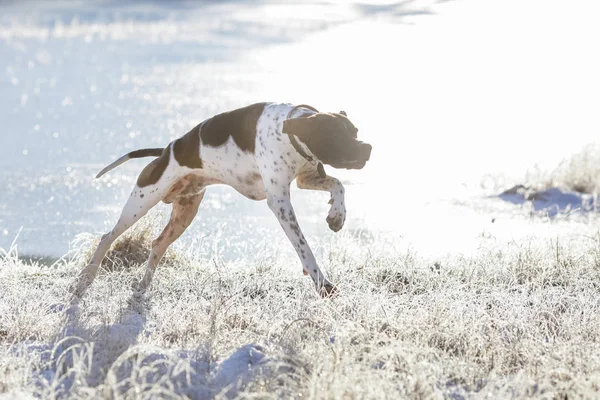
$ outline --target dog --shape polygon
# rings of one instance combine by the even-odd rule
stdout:
[[[206,187],[213,184],[227,184],[249,199],[260,201],[265,199],[298,254],[305,275],[310,275],[317,291],[323,296],[329,296],[338,291],[320,268],[299,226],[290,199],[290,184],[296,178],[298,188],[326,191],[332,194],[329,202],[331,206],[326,221],[330,229],[336,232],[342,228],[346,219],[345,188],[339,180],[325,174],[323,163],[335,168],[362,169],[370,158],[372,146],[357,139],[358,130],[350,121],[345,113],[323,113],[310,106],[272,103],[258,103],[219,114],[205,120],[183,136],[171,142],[164,148],[141,149],[126,154],[102,170],[96,179],[131,158],[157,157],[142,170],[114,228],[103,236],[89,263],[80,273],[69,291],[79,299],[94,279],[105,255],[114,241],[161,201],[173,205],[170,220],[160,235],[153,242],[143,278],[136,285],[137,292],[144,292],[150,284],[158,264],[169,246],[181,235],[194,219],[204,195]]]

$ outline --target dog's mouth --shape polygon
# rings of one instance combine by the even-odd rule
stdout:
[[[351,161],[347,161],[341,162],[335,164],[331,164],[334,168],[341,169],[361,169],[367,164],[365,163],[369,160],[355,160]]]
[[[367,160],[363,160],[365,161],[357,161],[350,164],[344,167],[346,169],[362,169],[366,164]]]
[[[342,157],[340,157],[336,160],[329,157],[322,160],[325,164],[329,165],[337,169],[362,169],[370,158],[372,146],[366,143],[358,142],[358,146],[354,147],[349,153],[351,154],[346,154]]]
[[[366,164],[366,163],[370,158],[372,147],[371,145],[365,143],[361,143],[360,147],[358,149],[358,156],[355,160],[345,161],[340,162],[337,168],[352,169],[362,169]]]

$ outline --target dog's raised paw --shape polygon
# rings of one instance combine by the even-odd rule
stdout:
[[[327,222],[329,227],[332,231],[337,232],[341,230],[344,224],[344,219],[343,215],[339,214],[334,214],[336,215],[332,216],[331,215],[326,218],[326,222]]]

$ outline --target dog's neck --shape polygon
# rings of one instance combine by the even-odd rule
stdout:
[[[317,162],[317,170],[321,178],[324,178],[326,175],[322,162],[315,157],[310,151],[309,147],[304,148],[299,142],[294,135],[288,133],[288,136],[292,145],[296,151],[298,153],[309,162],[312,163]],[[309,105],[300,104],[294,107],[290,110],[286,118],[286,119],[290,119],[295,111],[302,108],[311,110],[318,113],[317,109]]]

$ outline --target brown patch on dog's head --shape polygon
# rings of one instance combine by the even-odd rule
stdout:
[[[362,169],[370,157],[372,146],[357,139],[358,130],[344,114],[330,113],[317,113],[308,116],[285,120],[283,126],[283,132],[297,136],[320,161],[335,168]]]

